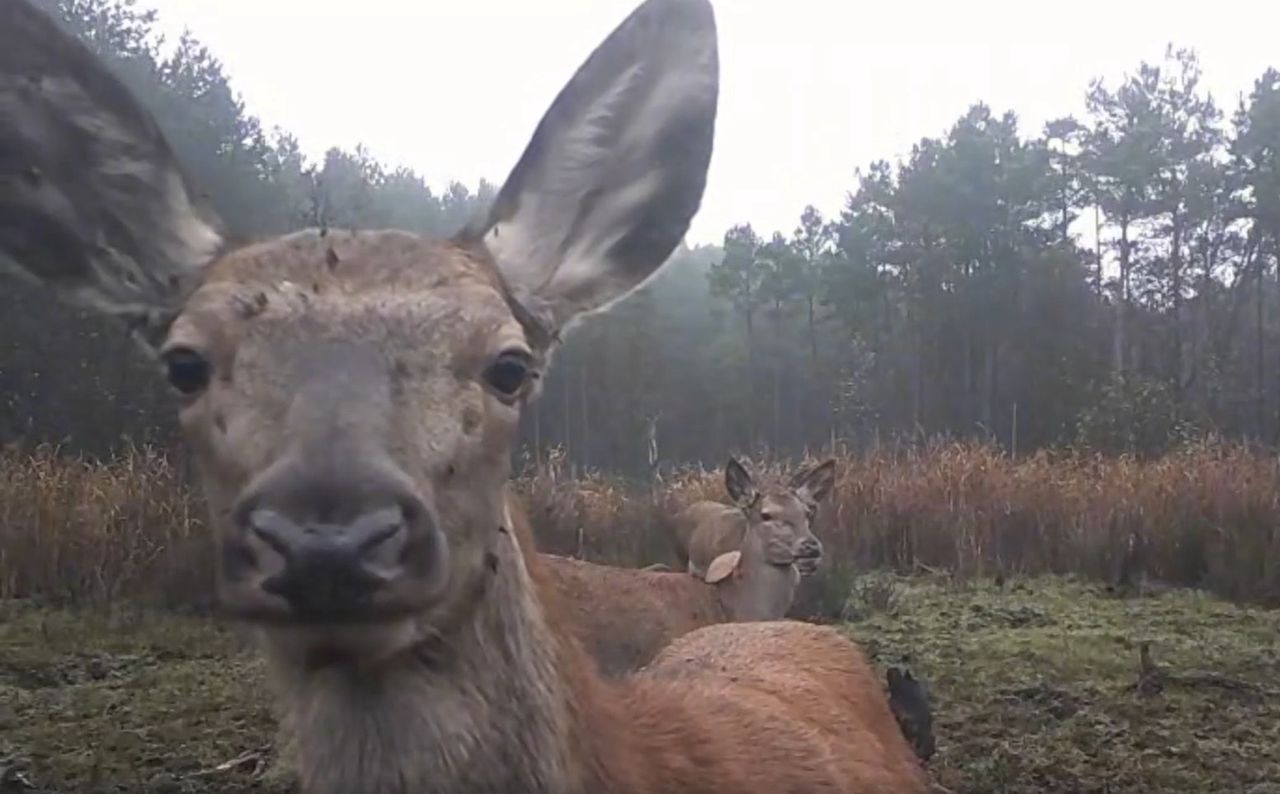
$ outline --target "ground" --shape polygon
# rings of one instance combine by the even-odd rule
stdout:
[[[855,591],[848,630],[880,665],[899,664],[908,655],[911,669],[931,684],[938,750],[929,767],[938,780],[956,792],[1015,794],[1038,792],[1280,794],[1280,667],[1280,611],[1235,606],[1200,593],[1176,590],[1133,598],[1118,598],[1096,585],[1061,579],[1017,581],[999,588],[992,583],[901,583],[890,578]],[[1139,647],[1147,642],[1156,671],[1139,692]]]
[[[1280,794],[1280,611],[1248,608],[1184,590],[1121,599],[1094,585],[1061,578],[966,583],[881,576],[862,581],[849,602],[847,630],[882,667],[909,657],[909,667],[931,684],[939,750],[929,766],[935,776],[956,793],[1154,792]],[[255,780],[255,773],[269,757],[272,717],[258,662],[234,633],[204,620],[115,610],[110,613],[60,610],[0,602],[0,792],[34,790],[42,792],[284,792],[288,788]],[[1148,642],[1156,673],[1139,689],[1139,645]]]

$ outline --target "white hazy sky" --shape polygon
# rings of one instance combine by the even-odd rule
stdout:
[[[1097,75],[1114,82],[1144,59],[1159,60],[1167,42],[1195,48],[1201,56],[1206,85],[1229,110],[1269,64],[1280,67],[1280,3],[1263,0],[1221,0],[1189,3],[1172,0],[1074,0],[1070,2],[911,0],[717,0],[722,86],[716,145],[706,199],[690,233],[690,242],[717,242],[730,224],[750,220],[759,231],[791,230],[808,202],[829,214],[839,211],[856,167],[905,154],[923,136],[941,134],[974,100],[1017,112],[1028,134],[1054,116],[1081,112],[1087,83]],[[550,100],[589,52],[637,4],[635,0],[140,0],[139,5],[158,9],[162,29],[171,40],[187,27],[221,59],[250,112],[297,135],[309,155],[362,142],[383,162],[414,167],[434,185],[504,179]]]

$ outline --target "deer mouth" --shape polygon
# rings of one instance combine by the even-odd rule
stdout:
[[[806,576],[814,574],[818,570],[821,559],[821,554],[809,556],[797,556],[794,562],[794,564],[798,572]]]
[[[793,548],[794,562],[798,572],[805,576],[811,575],[817,571],[823,555],[823,546],[816,538],[809,538],[797,542]]]

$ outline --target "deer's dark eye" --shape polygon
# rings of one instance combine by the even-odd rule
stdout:
[[[761,512],[761,519],[766,522],[774,520],[773,514],[768,512]]]
[[[176,390],[185,395],[193,395],[205,389],[211,380],[212,365],[204,355],[190,348],[174,348],[164,353],[163,357],[168,381]]]
[[[484,373],[485,382],[501,397],[509,399],[517,396],[528,381],[532,371],[530,358],[526,352],[516,350],[502,352],[488,367]]]

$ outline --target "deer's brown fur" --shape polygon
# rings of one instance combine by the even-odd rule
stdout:
[[[832,629],[785,621],[720,624],[697,629],[675,640],[636,676],[612,683],[600,681],[588,670],[590,664],[566,623],[571,609],[542,558],[529,561],[532,577],[555,626],[560,627],[563,678],[587,684],[576,694],[599,697],[610,706],[604,712],[595,707],[583,711],[609,715],[609,722],[588,720],[594,740],[583,745],[584,755],[595,759],[601,776],[592,779],[586,789],[651,794],[672,790],[716,794],[747,791],[864,792],[929,792],[929,784],[892,715],[874,671],[858,649]]]

